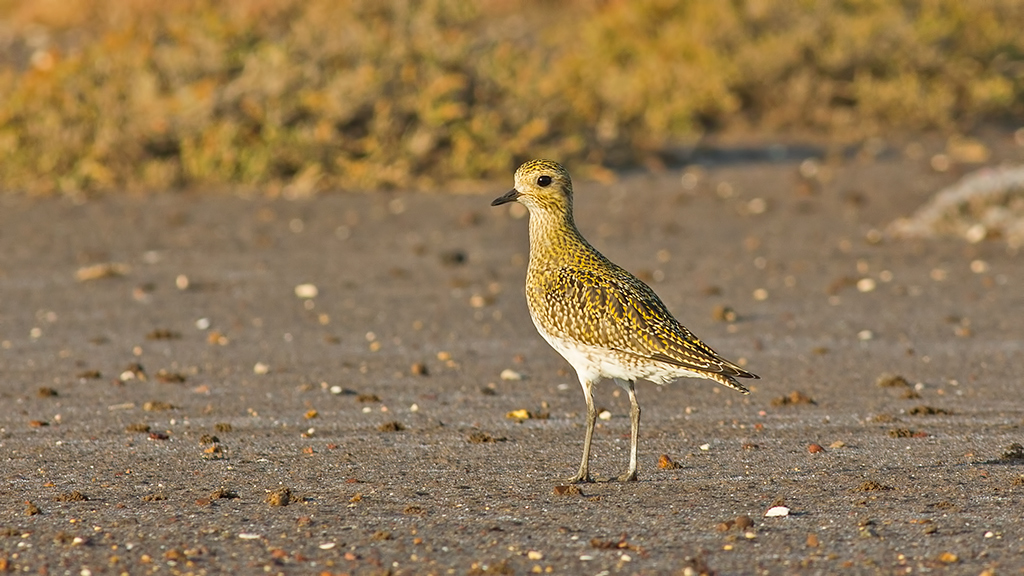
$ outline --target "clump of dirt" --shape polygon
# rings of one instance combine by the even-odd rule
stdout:
[[[290,488],[286,487],[281,487],[268,494],[265,500],[270,506],[286,506],[294,500]]]
[[[918,416],[937,415],[951,415],[954,413],[950,410],[923,405],[922,405],[911,408],[907,413],[910,415]]]
[[[901,375],[889,373],[884,373],[876,379],[876,385],[885,388],[910,388],[912,387],[909,381]]]
[[[390,421],[382,424],[377,427],[380,432],[397,432],[405,430],[406,428],[403,424],[397,421]]]
[[[507,440],[505,437],[495,437],[488,433],[481,431],[476,431],[467,436],[467,441],[474,444],[503,442]]]
[[[77,490],[70,492],[61,494],[53,498],[55,502],[72,502],[87,501],[89,498]]]
[[[1013,443],[1007,447],[1001,455],[999,459],[1003,461],[1018,462],[1024,461],[1024,447],[1019,443]]]
[[[873,480],[868,480],[863,482],[854,489],[855,492],[860,492],[883,491],[893,490],[892,486],[885,485]]]
[[[791,391],[788,395],[779,397],[772,399],[771,404],[773,406],[804,405],[815,405],[816,401],[809,396],[799,391]]]

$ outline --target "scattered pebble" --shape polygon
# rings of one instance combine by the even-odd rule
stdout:
[[[264,375],[268,373],[270,369],[269,365],[262,362],[258,362],[254,365],[253,370],[254,374],[259,375]]]
[[[429,375],[428,369],[425,364],[420,362],[416,362],[411,365],[410,369],[410,373],[414,375],[421,376],[425,376]]]
[[[827,451],[820,445],[815,443],[813,443],[808,446],[808,452],[812,454],[823,453]]]
[[[332,542],[330,542],[320,543],[319,548],[323,550],[328,550],[333,549],[336,545],[336,543]]]
[[[523,379],[522,374],[513,370],[509,369],[504,369],[500,375],[500,379],[508,381],[518,381]]]
[[[306,283],[295,286],[294,291],[296,296],[303,299],[310,299],[318,297],[318,290],[317,286],[311,283]]]
[[[807,535],[806,542],[806,546],[812,548],[816,548],[820,545],[818,536],[812,533]]]
[[[544,557],[543,553],[535,550],[532,550],[527,553],[527,557],[531,560],[542,560]]]
[[[238,539],[249,540],[254,540],[262,538],[259,534],[252,533],[242,533],[238,534]]]
[[[874,279],[870,278],[863,278],[858,280],[856,286],[859,291],[863,293],[874,291],[876,287],[876,283]]]
[[[598,414],[598,418],[605,421],[611,420],[612,416],[611,412],[605,409],[606,410],[600,410]]]
[[[783,506],[774,506],[765,513],[765,517],[779,517],[788,516],[790,512],[790,508]]]

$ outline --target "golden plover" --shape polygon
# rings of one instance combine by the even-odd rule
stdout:
[[[525,163],[515,172],[515,188],[493,201],[492,206],[518,201],[529,209],[530,256],[526,280],[526,295],[530,314],[541,336],[574,367],[582,386],[587,406],[587,427],[579,471],[569,482],[590,482],[589,460],[592,437],[597,415],[593,399],[593,386],[603,378],[611,378],[628,393],[631,406],[631,440],[629,469],[619,480],[628,481],[637,479],[637,448],[640,413],[634,386],[635,379],[643,378],[660,385],[682,377],[710,379],[745,394],[750,392],[734,378],[759,378],[720,356],[676,320],[652,289],[639,279],[607,259],[585,240],[574,223],[572,186],[568,172],[558,163],[547,160],[534,160]]]

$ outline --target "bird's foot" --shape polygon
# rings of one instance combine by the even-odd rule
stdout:
[[[567,482],[571,484],[582,483],[593,483],[594,479],[587,473],[582,471],[573,477],[568,479]]]
[[[637,473],[635,470],[622,475],[618,477],[618,480],[622,482],[634,482],[638,480]]]

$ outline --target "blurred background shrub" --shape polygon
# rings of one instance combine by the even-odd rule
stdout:
[[[965,132],[982,123],[1020,123],[1024,115],[1024,3],[1019,0],[571,0],[346,0],[30,0],[0,0],[0,190],[47,194],[192,187],[246,189],[300,195],[327,189],[456,188],[466,180],[501,177],[527,157],[548,156],[572,164],[582,172],[646,162],[676,142],[692,141],[709,130],[759,134],[802,133],[847,142],[893,130]]]

